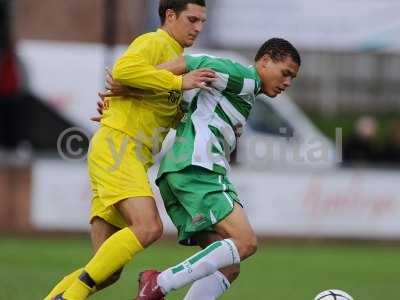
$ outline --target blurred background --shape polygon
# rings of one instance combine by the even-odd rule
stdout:
[[[207,53],[230,58],[251,65],[256,51],[265,40],[276,36],[288,39],[301,51],[302,69],[292,88],[284,95],[272,100],[264,96],[259,96],[232,161],[231,177],[245,203],[249,218],[260,238],[261,246],[257,255],[243,263],[242,275],[222,299],[311,299],[322,290],[333,288],[343,289],[359,300],[397,299],[400,291],[398,280],[400,273],[400,38],[400,1],[342,0],[291,0],[271,1],[209,0],[206,27],[195,47],[187,53]],[[87,223],[91,197],[85,162],[89,139],[98,125],[89,119],[96,114],[97,92],[104,89],[104,68],[110,66],[136,36],[158,28],[158,0],[12,0],[0,0],[0,299],[41,299],[62,276],[85,263],[91,254]],[[136,273],[144,267],[167,267],[196,250],[174,244],[175,232],[158,198],[167,236],[129,265],[121,281],[111,288],[92,297],[96,299],[129,299],[136,293]],[[183,299],[184,291],[170,295],[170,299]],[[173,138],[172,132],[166,140],[164,153]],[[153,179],[156,166],[148,173]]]

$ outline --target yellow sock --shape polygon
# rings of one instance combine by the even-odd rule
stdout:
[[[83,270],[89,275],[94,282],[98,284],[103,282],[130,261],[135,254],[143,249],[143,247],[133,232],[129,228],[125,228],[118,231],[105,241],[91,260]],[[90,288],[80,280],[76,279],[72,285],[66,291],[63,296],[68,300],[82,300],[86,299],[90,293]]]
[[[70,287],[73,282],[77,279],[84,269],[82,268],[71,273],[63,278],[52,290],[46,297],[44,300],[51,300],[56,296],[62,293],[68,288]]]
[[[69,300],[80,300],[87,299],[91,291],[91,288],[89,287],[83,282],[81,280],[77,279],[72,284],[63,294],[63,298]]]
[[[62,279],[53,289],[45,298],[44,300],[53,300],[54,297],[59,295],[61,294],[69,288],[75,280],[79,278],[79,275],[83,272],[83,268],[81,268],[69,274]],[[96,287],[92,288],[91,293],[92,294],[96,292]]]

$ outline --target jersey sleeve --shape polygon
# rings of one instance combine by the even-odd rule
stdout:
[[[234,94],[248,94],[252,97],[259,90],[260,82],[254,68],[246,67],[229,59],[221,58],[203,54],[197,55],[184,55],[187,71],[191,71],[202,68],[208,68],[214,70],[218,75],[218,79],[212,83],[212,87],[220,91],[228,92]]]
[[[168,91],[172,90],[181,91],[182,87],[182,76],[178,76],[166,70],[158,70],[155,66],[160,63],[160,58],[163,56],[164,44],[152,36],[145,37],[140,37],[131,44],[128,49],[115,63],[113,69],[113,75],[114,79],[124,85],[142,89],[149,89],[159,91]]]

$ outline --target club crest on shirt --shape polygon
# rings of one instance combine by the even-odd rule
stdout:
[[[169,96],[168,97],[168,101],[172,104],[177,104],[179,103],[182,96],[182,93],[180,92],[174,91],[170,91],[168,92]]]

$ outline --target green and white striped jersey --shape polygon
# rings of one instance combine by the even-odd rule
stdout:
[[[206,55],[185,55],[185,61],[189,71],[202,68],[210,68],[217,73],[217,80],[212,84],[211,91],[197,89],[184,94],[185,101],[189,102],[188,111],[178,127],[175,142],[171,149],[164,157],[161,163],[158,177],[165,173],[179,171],[190,165],[199,166],[224,175],[229,169],[229,156],[236,146],[236,139],[235,130],[244,126],[254,103],[256,94],[260,92],[261,81],[254,67],[247,67],[227,59],[218,58]]]

